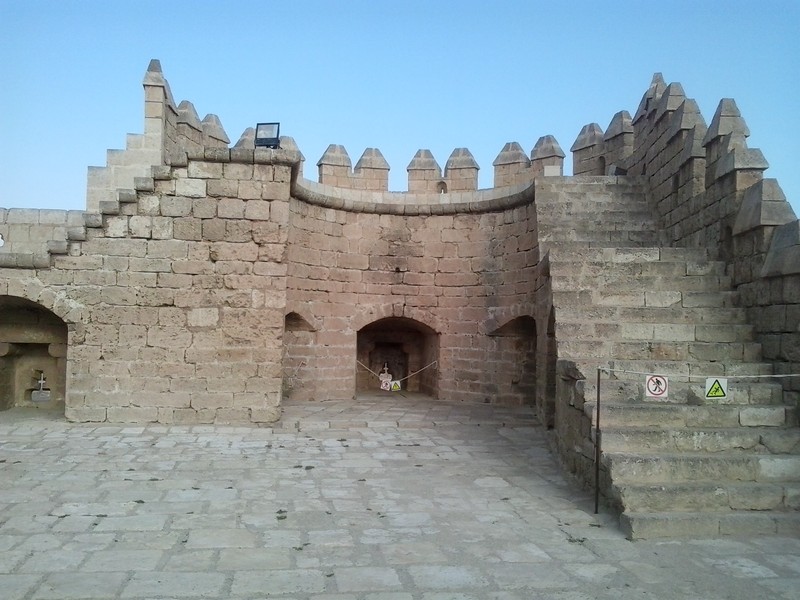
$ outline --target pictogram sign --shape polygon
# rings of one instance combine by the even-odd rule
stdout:
[[[400,381],[395,380],[391,382],[391,391],[400,391],[401,389],[401,385]]]
[[[726,399],[728,396],[728,384],[726,378],[707,378],[705,388],[705,397],[711,399]]]
[[[646,396],[654,398],[661,398],[663,399],[668,397],[668,377],[657,375],[649,375],[646,379]]]

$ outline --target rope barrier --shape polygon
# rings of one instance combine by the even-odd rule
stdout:
[[[611,376],[618,373],[649,376],[654,375],[671,378],[701,379],[722,378],[731,380],[773,378],[783,378],[800,377],[800,374],[756,375],[695,375],[664,373],[644,372],[621,369],[615,369],[611,367],[597,367],[596,380],[596,399],[594,428],[595,434],[594,444],[595,452],[594,461],[595,465],[594,498],[594,513],[599,514],[600,490],[600,471],[602,451],[601,447],[602,433],[600,424],[601,412],[601,372]]]
[[[665,376],[670,378],[675,377],[683,377],[689,379],[703,379],[712,378],[743,379],[778,378],[783,378],[800,377],[800,373],[796,374],[760,375],[723,375],[719,374],[709,375],[694,375],[670,373],[648,372],[643,372],[620,369],[616,369],[609,367],[598,367],[598,370],[609,375],[620,373],[640,375],[658,375]]]
[[[436,359],[434,361],[425,366],[418,370],[401,379],[393,380],[394,381],[402,382],[416,375],[434,365],[439,363]],[[356,363],[378,378],[379,374],[374,372],[361,362],[357,360]]]

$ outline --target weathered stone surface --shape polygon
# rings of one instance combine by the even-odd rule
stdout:
[[[126,149],[107,153],[108,166],[89,171],[88,212],[0,209],[0,289],[0,407],[23,404],[49,390],[70,420],[179,423],[274,422],[280,418],[283,397],[303,401],[347,399],[381,391],[377,373],[385,370],[404,392],[480,404],[531,405],[549,428],[564,464],[588,481],[592,475],[597,368],[609,376],[601,387],[601,415],[608,427],[603,494],[630,519],[632,535],[731,530],[736,522],[702,511],[774,511],[796,505],[796,440],[784,433],[796,425],[797,385],[791,378],[758,381],[750,377],[795,372],[800,365],[798,225],[775,181],[761,179],[766,162],[759,150],[746,147],[747,128],[732,101],[722,101],[708,131],[694,101],[657,74],[633,119],[623,110],[614,116],[605,134],[596,123],[584,127],[573,146],[573,177],[562,177],[564,153],[551,135],[539,138],[529,160],[517,143],[508,143],[495,161],[495,188],[477,191],[478,166],[469,150],[456,148],[442,171],[430,151],[420,150],[408,166],[409,192],[388,192],[388,163],[375,148],[367,148],[354,169],[344,147],[331,145],[318,163],[320,184],[302,178],[302,154],[288,137],[275,149],[253,148],[248,132],[233,150],[216,116],[199,121],[190,102],[176,107],[158,64],[145,77],[145,133],[128,137]],[[363,571],[356,565],[340,585],[358,594],[369,586],[396,588],[395,567]],[[416,571],[408,577],[447,589],[460,580],[480,584],[468,571]],[[748,532],[779,528],[778,521],[771,517],[742,521]],[[648,393],[647,375],[670,377],[670,392]],[[706,378],[728,379],[729,394],[706,393]],[[136,577],[125,581],[131,594],[151,594]],[[677,520],[655,516],[672,508],[692,512]],[[225,590],[250,583],[226,577]],[[371,467],[375,461],[355,459],[351,466]],[[652,511],[636,516],[638,502]]]

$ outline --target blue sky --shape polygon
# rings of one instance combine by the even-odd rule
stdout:
[[[634,113],[656,70],[669,82],[681,82],[688,97],[695,98],[709,124],[720,98],[734,97],[750,129],[749,146],[760,148],[771,165],[765,176],[776,177],[800,216],[800,176],[797,137],[800,127],[800,0],[681,0],[597,2],[539,0],[267,1],[0,0],[0,206],[84,209],[87,165],[105,165],[105,149],[125,147],[125,134],[143,131],[142,78],[150,58],[159,58],[176,100],[192,100],[200,116],[218,114],[233,144],[244,129],[260,121],[280,120],[282,134],[294,137],[306,159],[305,177],[316,179],[316,162],[330,143],[344,144],[354,164],[366,147],[379,147],[391,166],[390,188],[406,188],[406,167],[418,148],[430,148],[442,167],[455,147],[469,147],[481,167],[480,187],[492,186],[492,161],[507,141],[519,141],[528,153],[540,135],[554,134],[567,154],[567,172],[571,172],[569,149],[584,124],[598,122],[604,130],[617,111]]]

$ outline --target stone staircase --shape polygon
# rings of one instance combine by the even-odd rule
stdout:
[[[569,200],[569,214],[554,221],[559,199],[536,195],[544,249],[548,253],[559,363],[584,377],[569,394],[559,392],[557,411],[574,422],[559,433],[565,439],[577,431],[576,440],[559,440],[560,447],[579,458],[565,461],[591,480],[596,414],[596,368],[605,368],[601,381],[601,488],[606,501],[621,513],[621,524],[631,538],[791,533],[800,532],[800,434],[795,407],[784,405],[780,380],[753,377],[772,373],[771,365],[761,362],[761,349],[743,311],[735,306],[736,295],[723,263],[712,260],[704,249],[658,248],[654,238],[655,227],[640,209],[644,196],[628,192],[636,183],[596,181],[578,183],[586,200]],[[669,377],[668,397],[650,398],[645,392],[646,373]],[[706,377],[728,378],[728,398],[705,398]],[[627,221],[618,198],[627,196],[630,207]]]

